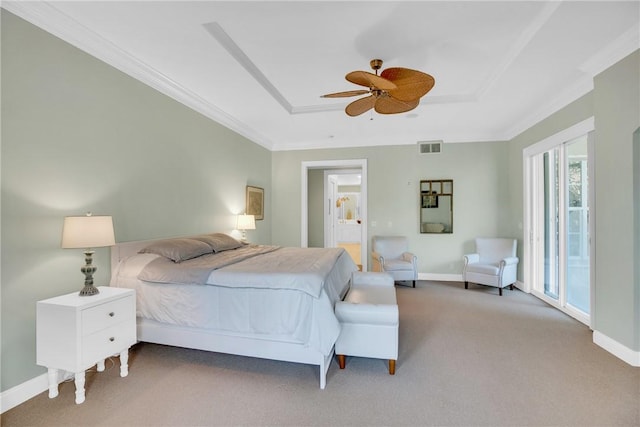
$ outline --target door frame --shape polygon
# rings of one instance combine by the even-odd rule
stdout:
[[[323,181],[324,201],[323,205],[324,211],[324,226],[323,235],[324,247],[335,247],[336,243],[335,235],[336,235],[335,227],[336,223],[335,215],[336,215],[335,201],[337,197],[338,189],[337,179],[333,180],[328,174],[333,173],[333,171],[324,169]]]
[[[301,247],[308,247],[308,171],[312,169],[334,169],[338,170],[347,169],[359,169],[362,175],[361,192],[361,216],[362,222],[361,245],[361,259],[363,271],[367,271],[368,251],[368,245],[367,220],[368,216],[367,209],[368,205],[367,174],[367,159],[350,159],[346,160],[331,160],[305,161],[301,162]]]

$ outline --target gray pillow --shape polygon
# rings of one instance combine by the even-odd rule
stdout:
[[[201,241],[189,238],[176,238],[174,239],[168,239],[155,242],[140,250],[139,253],[150,253],[160,255],[170,259],[175,262],[179,262],[198,257],[207,254],[213,253],[213,249],[206,243]]]
[[[212,234],[200,235],[189,238],[203,242],[210,246],[213,252],[223,252],[221,251],[236,249],[244,245],[243,243],[239,241],[228,235],[221,233],[214,233]]]

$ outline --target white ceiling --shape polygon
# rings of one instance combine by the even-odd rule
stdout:
[[[607,1],[494,1],[399,1],[389,2],[233,1],[27,2],[2,2],[3,7],[271,150],[409,144],[425,141],[464,142],[507,140],[593,88],[593,76],[640,47],[640,0],[619,2]],[[343,113],[345,105],[356,98],[336,99],[319,98],[321,94],[361,88],[344,80],[345,73],[355,70],[370,71],[369,61],[375,57],[385,60],[383,67],[407,67],[433,74],[437,84],[414,111],[393,115],[366,114],[353,118]]]

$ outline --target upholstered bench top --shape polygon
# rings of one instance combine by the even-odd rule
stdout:
[[[365,292],[359,289],[352,289],[346,300],[336,305],[336,315],[341,323],[375,324],[394,325],[398,325],[398,307],[395,301],[395,293],[393,300],[388,292],[380,292],[381,290],[374,291],[370,289]]]
[[[351,289],[343,301],[336,304],[336,315],[341,323],[385,324],[392,325],[398,324],[398,310],[395,289],[393,279],[390,275],[383,273],[354,273],[354,277]],[[370,283],[364,284],[355,278],[357,276],[361,276],[360,279],[369,279]]]

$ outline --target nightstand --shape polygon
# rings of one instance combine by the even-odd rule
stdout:
[[[49,397],[54,399],[58,394],[58,371],[70,372],[75,374],[76,403],[79,404],[85,401],[85,370],[95,365],[100,372],[104,370],[104,360],[114,355],[120,355],[120,377],[128,376],[128,350],[136,341],[136,311],[135,290],[103,286],[98,288],[101,293],[91,296],[79,296],[77,292],[44,300],[37,302],[36,332],[37,338],[37,365],[48,367]]]

